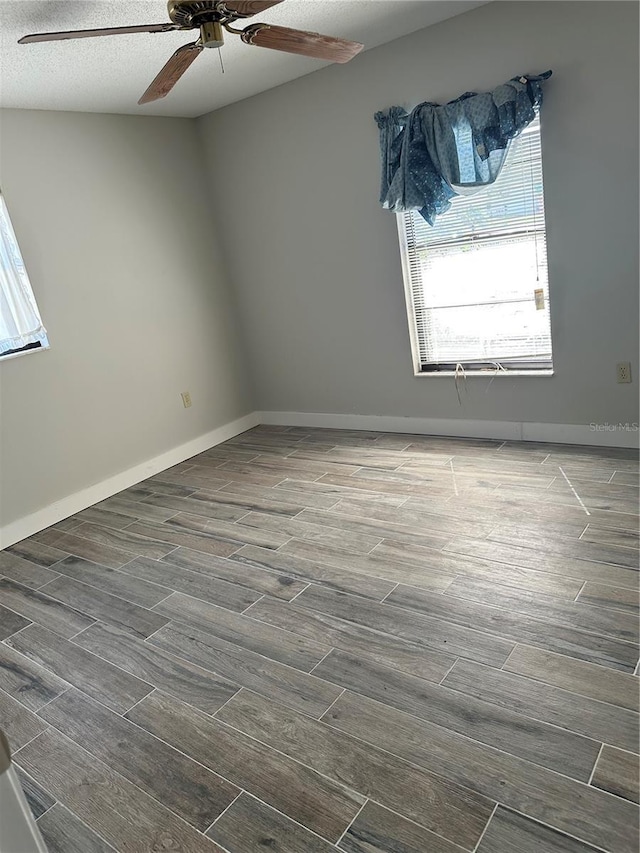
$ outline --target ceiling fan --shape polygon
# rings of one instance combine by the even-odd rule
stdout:
[[[171,57],[139,100],[140,105],[165,97],[171,90],[204,48],[220,48],[224,42],[224,30],[239,35],[245,44],[258,46],[340,63],[348,62],[364,47],[360,43],[309,32],[261,23],[253,24],[243,29],[233,28],[232,23],[252,16],[284,1],[282,0],[168,0],[168,13],[171,22],[156,24],[81,30],[27,35],[20,39],[19,44],[123,34],[168,32],[199,29],[200,34],[197,40],[178,49]]]

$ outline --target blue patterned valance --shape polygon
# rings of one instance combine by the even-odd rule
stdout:
[[[457,99],[446,104],[422,103],[408,113],[399,106],[375,114],[379,129],[382,159],[381,203],[385,208],[395,211],[417,210],[431,226],[436,216],[447,210],[453,196],[478,189],[496,180],[503,164],[509,144],[533,119],[542,102],[542,83],[550,77],[552,72],[548,71],[542,74],[517,77],[488,93],[466,93]]]

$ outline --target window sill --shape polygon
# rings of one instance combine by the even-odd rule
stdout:
[[[554,370],[528,370],[524,371],[520,370],[498,371],[467,371],[463,374],[458,373],[458,377],[464,375],[464,379],[477,378],[487,378],[491,379],[495,378],[516,377],[549,377],[554,375]],[[414,376],[421,378],[433,378],[438,377],[455,378],[456,374],[454,371],[440,371],[428,372],[422,371],[418,372],[414,371]]]
[[[29,355],[36,353],[45,352],[50,349],[50,345],[47,345],[23,350],[15,352],[11,352],[6,354],[0,354],[0,363],[16,358]]]

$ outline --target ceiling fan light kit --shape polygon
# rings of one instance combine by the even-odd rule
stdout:
[[[138,102],[144,104],[166,96],[198,56],[204,48],[220,48],[224,43],[224,30],[239,36],[245,44],[341,63],[347,62],[364,48],[360,43],[314,33],[261,23],[254,24],[240,30],[232,26],[235,22],[252,16],[284,1],[282,0],[168,0],[169,23],[79,30],[28,35],[18,41],[23,44],[123,34],[170,32],[199,29],[197,41],[179,48],[160,71]]]

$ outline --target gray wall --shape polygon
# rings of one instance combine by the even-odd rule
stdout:
[[[3,111],[0,124],[1,183],[52,348],[0,363],[0,474],[3,525],[182,444],[251,411],[232,303],[218,256],[207,191],[201,178],[201,151],[193,120],[24,111]],[[185,411],[179,398],[182,390],[190,390],[194,406]]]
[[[259,409],[278,411],[324,412],[580,424],[638,420],[638,371],[632,385],[616,385],[615,363],[626,359],[636,363],[638,342],[637,161],[638,107],[638,6],[631,2],[495,2],[365,53],[346,66],[333,66],[200,119],[217,206],[218,225],[239,300]],[[543,112],[543,145],[555,369],[554,378],[497,378],[488,389],[488,378],[471,378],[461,407],[451,378],[413,377],[395,217],[378,206],[379,156],[374,111],[395,104],[410,106],[424,100],[445,101],[471,89],[488,90],[518,73],[542,71],[553,68]]]

